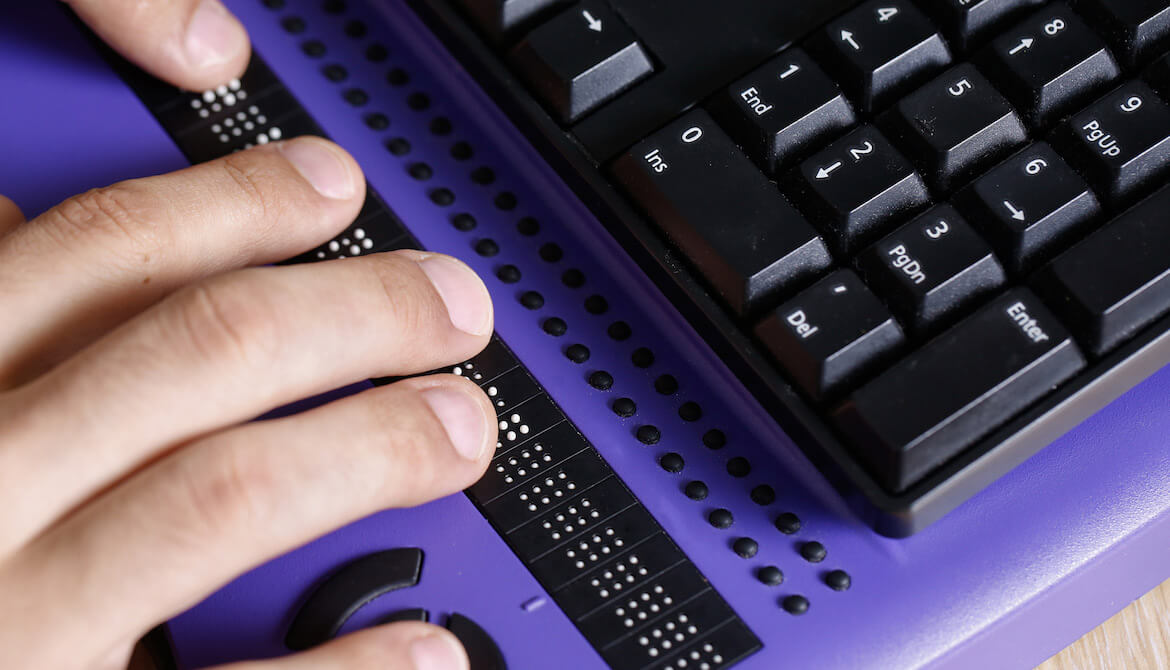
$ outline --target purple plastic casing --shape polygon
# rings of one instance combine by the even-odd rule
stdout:
[[[249,28],[257,49],[321,125],[362,163],[370,181],[428,248],[460,256],[484,275],[496,299],[498,331],[664,527],[765,645],[738,668],[1025,668],[1037,664],[1170,575],[1170,370],[1162,370],[930,528],[903,541],[878,537],[850,513],[846,505],[469,78],[400,0],[350,4],[347,17],[326,15],[317,0],[292,1],[279,13],[257,0],[228,2]],[[181,668],[287,653],[281,642],[295,607],[324,576],[363,553],[399,546],[418,546],[426,551],[421,584],[380,598],[356,614],[345,630],[370,624],[390,611],[423,605],[439,618],[456,610],[476,620],[495,638],[512,669],[604,667],[601,660],[552,602],[532,608],[530,600],[547,595],[463,495],[456,495],[413,510],[387,511],[348,526],[245,574],[168,624]],[[174,169],[186,164],[171,141],[54,3],[34,2],[0,9],[0,89],[4,90],[0,189],[32,215],[74,192],[118,179]],[[363,86],[371,96],[367,108],[355,111],[299,48],[311,36],[328,46],[327,62],[342,62],[351,74],[346,86]],[[459,210],[474,213],[480,226],[472,235],[456,231],[426,193],[437,184],[453,188]],[[427,160],[436,174],[426,185],[411,178],[381,142],[393,134],[411,138],[414,160]],[[392,64],[411,72],[409,92],[424,91],[433,101],[427,112],[413,111],[383,77]],[[794,511],[804,522],[799,534],[785,537],[771,525],[779,511]],[[607,394],[591,389],[582,379],[594,368],[612,371],[618,382]],[[638,444],[631,432],[640,422],[660,425],[664,439],[652,448]],[[823,542],[829,555],[821,564],[806,563],[795,549],[807,539]],[[761,551],[750,561],[735,556],[728,543],[742,535],[758,539]],[[636,336],[620,345],[606,338],[605,325],[619,317],[631,325]],[[587,366],[575,365],[561,353],[568,341],[588,343],[593,353]],[[812,606],[802,617],[786,614],[777,603],[791,593],[805,594]],[[524,281],[512,287],[494,279],[493,269],[504,262],[522,267]],[[651,380],[666,371],[680,379],[678,397],[654,394]],[[692,478],[707,481],[711,496],[699,504],[681,495],[680,487]],[[700,434],[713,426],[726,431],[729,446],[717,452],[701,447]],[[731,530],[717,530],[704,521],[715,507],[731,508],[737,518]],[[471,253],[471,243],[481,235],[497,239],[503,251],[489,260]],[[569,339],[548,337],[538,325],[554,313],[569,322]],[[491,188],[471,184],[466,173],[476,165],[491,165],[499,179]],[[560,284],[559,274],[570,265],[586,272],[588,288],[575,291]],[[637,399],[638,416],[620,420],[607,405],[619,395]],[[748,501],[748,490],[763,482],[776,488],[777,502],[763,507]],[[835,567],[850,572],[852,589],[834,593],[821,580]],[[588,314],[581,303],[588,293],[604,294],[611,307],[606,318]],[[391,129],[376,133],[361,122],[362,113],[375,109],[389,113]],[[453,139],[467,139],[475,148],[476,160],[463,164],[448,156]],[[514,223],[522,215],[534,215],[544,226],[536,240],[518,235]],[[781,587],[763,586],[753,570],[771,563],[786,574]],[[491,198],[503,188],[515,192],[522,206],[513,213],[495,209]],[[749,477],[733,478],[723,467],[731,456],[746,456],[754,466]],[[629,364],[632,349],[652,345],[657,359],[648,371]],[[533,312],[517,304],[520,289],[543,291],[547,305]],[[372,64],[362,55],[372,39],[390,47],[390,63]],[[559,264],[537,260],[537,247],[554,240],[567,252]],[[656,461],[669,450],[685,456],[682,475],[667,474]],[[453,122],[455,137],[435,137],[426,126],[440,112]],[[701,403],[703,420],[687,423],[676,413],[682,398]],[[305,18],[308,32],[293,37],[279,26],[288,13]],[[369,25],[369,37],[353,40],[342,27],[356,16]]]

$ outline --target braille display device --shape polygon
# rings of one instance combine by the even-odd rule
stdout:
[[[411,247],[458,255],[484,277],[496,303],[496,333],[486,351],[447,370],[480,385],[497,409],[500,439],[487,474],[465,492],[414,509],[382,511],[249,572],[151,635],[162,666],[185,669],[305,650],[361,627],[411,619],[447,626],[467,647],[473,670],[804,668],[1031,668],[1170,575],[1170,66],[1170,0],[294,0],[226,0],[248,29],[256,49],[245,75],[210,91],[184,92],[153,79],[106,49],[57,3],[12,3],[0,10],[0,85],[10,94],[0,106],[0,190],[32,214],[90,186],[178,167],[303,134],[331,137],[355,155],[370,182],[365,207],[344,233],[286,263],[320,262]],[[390,380],[373,380],[278,411],[290,413]]]

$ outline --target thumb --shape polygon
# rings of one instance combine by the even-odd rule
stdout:
[[[356,632],[329,642],[309,651],[279,659],[221,666],[212,670],[469,670],[469,660],[460,643],[449,631],[433,625],[411,622],[401,622]]]

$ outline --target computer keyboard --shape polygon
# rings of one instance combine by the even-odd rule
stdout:
[[[917,532],[1170,360],[1170,2],[1163,0],[874,0],[776,1],[740,0],[415,0],[420,13],[435,25],[546,155],[807,453],[834,479],[864,493],[874,527],[893,536]]]

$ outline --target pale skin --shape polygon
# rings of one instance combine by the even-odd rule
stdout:
[[[257,148],[175,173],[129,181],[89,191],[27,221],[15,204],[0,195],[0,576],[0,666],[8,670],[122,670],[143,632],[190,607],[237,575],[331,530],[381,509],[413,505],[459,491],[477,480],[486,468],[496,437],[495,417],[487,398],[470,382],[448,374],[412,379],[358,394],[291,417],[252,422],[271,408],[370,377],[411,375],[466,360],[485,346],[492,330],[492,305],[484,284],[462,262],[437,254],[398,252],[304,266],[262,267],[324,242],[346,227],[360,208],[366,187],[359,167],[343,149],[318,138],[304,138]],[[70,0],[69,5],[115,49],[163,79],[190,90],[206,89],[241,74],[250,53],[245,30],[216,0]],[[349,635],[302,654],[230,665],[230,670],[350,669],[465,670],[469,661],[456,640],[441,627],[399,622]]]

